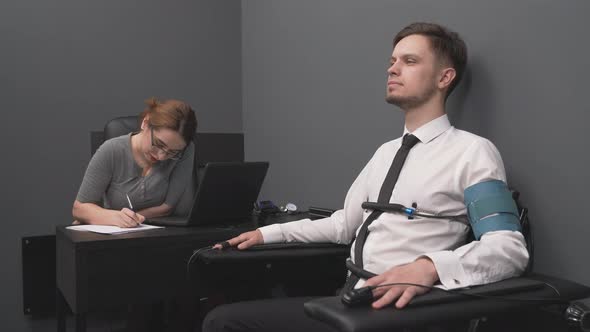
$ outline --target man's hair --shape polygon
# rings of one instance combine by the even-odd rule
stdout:
[[[467,48],[465,43],[461,37],[457,33],[437,24],[418,22],[409,25],[402,29],[395,37],[393,43],[394,48],[400,40],[411,35],[422,35],[426,37],[430,40],[431,46],[437,58],[453,67],[456,72],[456,77],[451,83],[447,91],[446,97],[448,97],[460,81],[464,73],[467,61]]]

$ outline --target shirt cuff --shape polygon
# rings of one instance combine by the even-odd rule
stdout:
[[[458,256],[452,251],[440,251],[438,252],[430,253],[423,255],[430,259],[433,263],[439,276],[439,280],[446,289],[453,289],[465,287],[472,285],[470,279],[463,269]]]
[[[264,244],[271,243],[278,243],[285,242],[285,240],[281,229],[280,224],[272,224],[267,226],[261,227],[258,229],[262,234],[263,238],[263,242]]]

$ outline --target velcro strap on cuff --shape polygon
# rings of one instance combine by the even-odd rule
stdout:
[[[482,198],[470,203],[468,206],[468,211],[469,217],[473,220],[480,220],[491,215],[499,213],[507,213],[512,214],[518,219],[517,207],[515,202],[510,195],[503,194],[499,194],[501,195],[496,195]]]

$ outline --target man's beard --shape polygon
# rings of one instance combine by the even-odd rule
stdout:
[[[386,96],[386,102],[399,107],[403,110],[408,110],[416,108],[423,105],[432,98],[436,91],[435,87],[431,87],[431,88],[424,92],[423,94],[415,96],[396,96],[388,94]]]

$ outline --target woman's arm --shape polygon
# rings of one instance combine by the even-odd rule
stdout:
[[[162,205],[146,208],[139,211],[138,212],[138,213],[146,218],[150,218],[166,216],[170,214],[172,212],[173,208],[165,203],[161,204]]]
[[[142,223],[146,219],[141,213],[137,213],[127,208],[123,208],[122,210],[112,210],[103,208],[93,203],[83,203],[77,200],[76,199],[73,205],[72,214],[76,221],[86,224],[103,225],[109,225],[121,227],[134,227]]]

